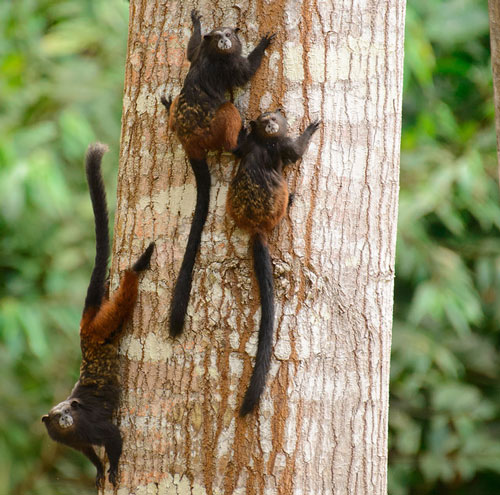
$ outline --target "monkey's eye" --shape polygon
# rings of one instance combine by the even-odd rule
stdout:
[[[79,404],[78,401],[74,400],[71,403],[71,407],[74,408],[78,408]]]
[[[232,34],[231,30],[227,30],[223,33],[227,36],[230,36]]]

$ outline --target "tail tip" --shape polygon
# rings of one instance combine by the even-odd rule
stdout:
[[[239,412],[240,417],[243,417],[250,413],[254,411],[259,403],[262,392],[263,387],[256,386],[256,384],[254,380],[255,376],[255,370],[250,385],[246,392],[241,406]]]
[[[170,317],[169,329],[169,333],[172,338],[175,338],[179,336],[183,331],[184,321],[184,316],[175,314],[175,311],[172,311]]]
[[[251,398],[247,396],[246,395],[241,406],[239,412],[240,417],[244,417],[250,413],[253,412],[256,407],[257,403],[257,401],[253,398]]]
[[[89,145],[87,151],[87,157],[98,156],[98,157],[102,157],[109,149],[108,145],[105,144],[100,142],[96,142]]]

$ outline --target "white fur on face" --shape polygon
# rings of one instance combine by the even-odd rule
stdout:
[[[52,409],[50,413],[51,416],[59,415],[58,422],[60,427],[64,429],[72,426],[74,422],[71,412],[71,407],[68,403],[64,402],[59,404]]]
[[[266,133],[270,135],[278,133],[279,129],[279,124],[275,122],[270,121],[266,124],[265,131]]]
[[[221,50],[229,50],[232,48],[232,44],[231,40],[230,40],[224,36],[218,41],[218,49]]]
[[[59,424],[61,428],[67,428],[73,425],[74,420],[71,414],[63,414],[59,419]]]

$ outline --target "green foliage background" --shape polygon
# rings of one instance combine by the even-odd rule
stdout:
[[[500,200],[498,188],[487,8],[487,0],[409,0],[406,23],[405,64],[400,210],[399,215],[391,378],[390,439],[390,491],[391,495],[454,494],[492,495],[499,492],[500,482],[500,388],[499,384],[500,250]]]
[[[494,494],[500,485],[500,388],[498,383],[500,294],[500,200],[498,192],[487,12],[487,0],[409,0],[407,11],[404,110],[401,168],[401,186],[391,386],[389,494],[393,495]],[[93,494],[94,468],[81,455],[49,441],[40,421],[41,415],[67,395],[78,375],[78,323],[94,252],[93,221],[83,174],[83,158],[87,144],[98,139],[112,146],[103,164],[111,208],[114,196],[129,5],[124,0],[6,0],[0,4],[0,367],[3,380],[0,389],[0,494],[22,495]]]
[[[88,143],[98,140],[111,144],[103,168],[111,207],[114,203],[128,20],[128,3],[121,0],[3,0],[0,4],[0,366],[2,373],[0,392],[0,494],[19,495],[94,494],[95,468],[80,454],[50,441],[39,419],[50,407],[67,396],[78,376],[79,356],[78,326],[94,253],[93,217],[84,178],[83,159]]]

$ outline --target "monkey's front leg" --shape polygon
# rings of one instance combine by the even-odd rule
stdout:
[[[262,37],[260,42],[248,56],[247,59],[247,71],[246,75],[247,79],[244,83],[248,82],[255,73],[261,64],[265,49],[269,46],[276,36],[276,34],[269,34],[269,33]]]
[[[191,12],[191,18],[193,25],[193,32],[190,39],[188,43],[187,54],[187,59],[191,62],[200,44],[202,39],[201,34],[201,23],[200,21],[202,17],[194,8]]]
[[[288,164],[293,163],[301,158],[305,152],[313,135],[317,130],[321,122],[320,121],[316,121],[311,123],[301,135],[294,140],[289,140],[284,145],[282,149],[282,157],[284,165]]]
[[[242,152],[242,147],[246,140],[248,136],[248,132],[246,128],[242,126],[238,134],[236,147],[231,150],[231,151],[237,158],[241,158],[242,155],[241,150]]]
[[[99,458],[96,454],[93,447],[90,445],[86,445],[78,449],[87,456],[94,465],[96,467],[97,471],[95,482],[97,488],[100,488],[102,486],[104,479],[104,469],[102,463]]]
[[[117,483],[118,467],[118,463],[121,455],[122,449],[122,440],[119,429],[114,425],[110,423],[110,431],[108,432],[109,436],[106,440],[104,444],[106,452],[110,465],[108,472],[109,480],[115,487]]]

